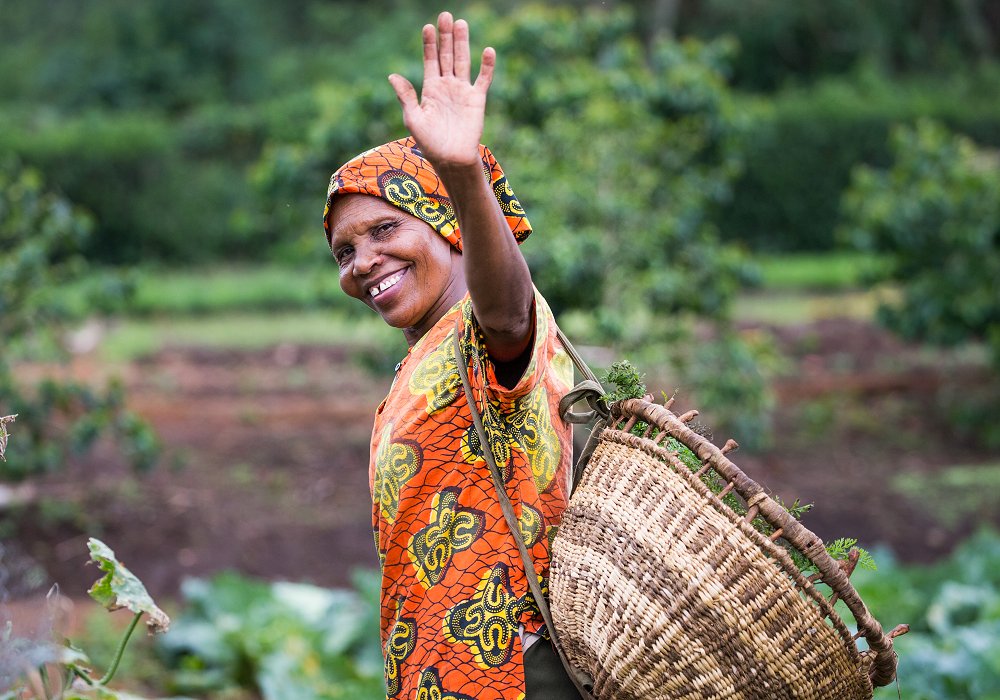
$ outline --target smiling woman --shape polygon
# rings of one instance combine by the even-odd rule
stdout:
[[[488,91],[496,59],[493,49],[484,49],[479,75],[472,83],[467,23],[442,12],[436,26],[423,27],[424,77],[421,97],[402,76],[389,76],[411,136],[366,151],[339,168],[331,178],[324,218],[327,239],[337,263],[342,291],[372,307],[390,326],[401,329],[409,347],[388,394],[376,413],[369,469],[375,542],[382,566],[381,631],[388,698],[448,697],[460,700],[556,700],[580,697],[557,659],[529,585],[548,577],[550,542],[568,500],[572,445],[570,427],[559,415],[558,402],[572,384],[572,368],[548,306],[534,288],[519,246],[532,229],[498,162],[480,143]],[[518,522],[508,526],[487,461],[491,452]],[[470,398],[487,425],[482,439],[474,426]],[[535,564],[527,574],[519,549],[523,542]],[[468,385],[464,391],[459,367],[467,369]]]
[[[340,270],[340,284],[345,293],[362,301],[381,315],[388,325],[402,329],[409,345],[416,343],[466,292],[462,255],[425,222],[404,212],[380,198],[359,194],[345,194],[334,199],[330,218],[337,223],[331,229],[331,248]]]

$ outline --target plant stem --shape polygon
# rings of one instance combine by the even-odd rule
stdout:
[[[91,678],[87,672],[74,664],[68,666],[67,686],[74,676],[79,678],[92,687],[95,682],[93,678]]]
[[[44,697],[49,698],[53,697],[50,690],[49,683],[49,676],[47,667],[43,665],[38,667],[39,676],[41,680],[42,687],[45,693]]]
[[[119,645],[114,658],[107,672],[97,683],[100,686],[105,686],[113,677],[117,670],[127,644],[137,624],[143,613],[138,611],[133,618]]]

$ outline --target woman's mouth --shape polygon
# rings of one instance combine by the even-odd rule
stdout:
[[[396,285],[405,274],[405,269],[391,275],[376,285],[374,285],[369,289],[369,293],[372,298],[378,297],[378,296]]]

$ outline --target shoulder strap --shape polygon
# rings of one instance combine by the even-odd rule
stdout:
[[[461,338],[463,327],[460,319],[454,333],[454,349],[457,365],[472,418],[479,437],[483,453],[496,489],[499,503],[505,519],[519,551],[525,571],[528,586],[545,623],[553,645],[570,679],[585,700],[595,700],[586,686],[592,682],[586,674],[573,666],[567,658],[558,639],[549,608],[538,581],[532,557],[525,544],[512,504],[506,491],[502,476],[494,457],[470,384],[466,359],[462,353]]]

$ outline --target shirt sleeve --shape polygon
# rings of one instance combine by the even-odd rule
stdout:
[[[465,314],[466,322],[472,326],[466,337],[471,339],[471,349],[478,356],[478,362],[473,358],[472,366],[479,368],[475,381],[486,393],[491,400],[499,402],[502,406],[512,404],[535,389],[545,378],[554,358],[562,349],[556,335],[556,324],[547,303],[536,288],[534,296],[532,339],[528,363],[521,377],[515,386],[507,387],[500,383],[497,377],[495,365],[489,356],[485,341],[485,337],[471,310],[471,300],[467,301],[469,311]]]

